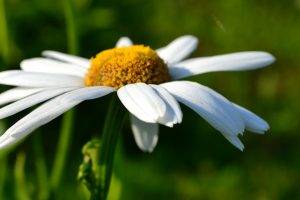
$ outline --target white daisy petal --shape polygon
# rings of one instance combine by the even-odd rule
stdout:
[[[43,51],[42,54],[45,58],[46,57],[61,61],[68,63],[74,64],[80,66],[87,68],[90,66],[90,61],[91,60],[87,59],[73,55],[71,55],[55,51],[54,51],[46,50],[48,51]]]
[[[158,54],[165,62],[169,64],[173,64],[178,62],[184,59],[190,55],[197,47],[198,43],[198,39],[195,37],[191,35],[187,35],[179,37],[166,46],[162,48],[156,50]]]
[[[117,41],[116,46],[117,47],[126,47],[134,45],[133,44],[133,42],[129,39],[131,38],[126,37],[122,37]]]
[[[77,76],[58,74],[52,74],[33,72],[27,72],[19,70],[8,70],[10,71],[6,71],[0,72],[0,84],[16,86],[29,87],[72,87],[83,86],[84,84],[83,78]]]
[[[151,86],[143,83],[137,83],[135,84],[131,84],[124,86],[118,90],[118,95],[120,99],[123,104],[128,110],[130,112],[138,118],[143,121],[150,123],[159,123],[163,124],[167,126],[173,126],[173,118],[167,117],[170,107],[166,105],[164,101],[155,91]]]
[[[133,115],[131,115],[131,126],[136,143],[138,146],[142,151],[151,153],[154,149],[157,144],[158,140],[158,136],[159,126],[157,123],[147,123],[143,121],[140,120]]]
[[[78,89],[64,94],[59,96],[52,100],[48,101],[20,120],[7,130],[0,138],[0,147],[2,148],[12,144],[20,140],[39,127],[47,123],[56,118],[65,112],[83,101],[98,98],[107,95],[115,90],[112,88],[98,86],[100,87],[90,87]],[[9,139],[12,137],[14,140]]]
[[[22,139],[14,138],[15,137],[10,137],[7,133],[7,135],[6,139],[2,142],[0,142],[0,149],[5,148],[16,143]],[[4,137],[6,135],[3,135],[0,137]]]
[[[238,133],[244,134],[243,133],[245,129],[245,123],[240,113],[234,105],[228,100],[223,96],[215,91],[207,87],[203,86],[203,90],[204,89],[212,95],[213,95],[214,98],[218,98],[219,100],[220,106],[228,113],[229,113],[232,120],[237,128]]]
[[[194,58],[186,60],[169,67],[169,71],[171,75],[174,79],[178,79],[186,77],[209,72],[220,71],[239,71],[255,69],[267,66],[274,62],[275,60],[274,56],[266,52],[261,52],[251,51],[249,52],[242,52],[227,54],[223,55],[199,58]]]
[[[27,59],[22,61],[20,65],[21,69],[25,71],[32,72],[50,73],[59,74],[64,74],[77,76],[82,77],[86,74],[87,70],[86,68],[62,62],[44,58],[33,58],[31,59]]]
[[[225,135],[223,136],[233,145],[241,151],[245,150],[244,149],[244,145],[243,144],[237,136]]]
[[[181,123],[182,121],[182,112],[180,107],[177,101],[167,90],[160,86],[156,85],[151,85],[165,102],[168,107],[166,112],[165,117],[167,121],[172,121],[172,125],[177,123]],[[170,118],[173,120],[168,120]]]
[[[246,127],[246,129],[250,131],[255,133],[264,134],[270,128],[267,122],[258,116],[256,115],[252,112],[238,105],[234,104],[235,107],[237,108],[241,115],[245,123]]]
[[[20,100],[10,104],[4,107],[0,108],[0,119],[2,119],[15,114],[24,110],[35,105],[47,100],[64,93],[68,92],[72,90],[79,89],[77,88],[72,87],[68,88],[62,88],[48,89],[34,94],[24,98]]]
[[[153,114],[152,115],[145,112],[142,107],[140,107],[125,87],[121,87],[117,92],[117,94],[120,100],[127,110],[140,119],[146,122],[151,123],[156,123],[156,119],[157,120]]]
[[[18,87],[6,91],[0,94],[0,105],[2,105],[18,100],[30,95],[31,95],[40,91],[44,89],[40,88],[24,88]]]
[[[185,81],[175,81],[177,82],[172,82],[160,84],[165,88],[180,102],[186,105],[192,109],[205,119],[205,120],[224,135],[233,136],[237,136],[241,131],[242,119],[238,118],[237,110],[230,107],[233,106],[226,101],[214,92],[211,92],[209,88],[193,82]]]

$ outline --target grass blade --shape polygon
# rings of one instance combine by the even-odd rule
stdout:
[[[0,52],[4,61],[5,64],[9,63],[11,57],[10,52],[10,46],[8,29],[8,25],[7,21],[5,8],[5,4],[4,0],[0,0]]]
[[[51,187],[53,191],[57,190],[60,184],[62,178],[63,170],[65,166],[65,161],[68,153],[71,140],[71,134],[73,131],[73,124],[75,112],[74,109],[69,111],[63,116],[62,127],[61,127],[59,140],[56,154],[50,180]],[[67,37],[68,45],[68,52],[72,54],[78,54],[78,44],[77,31],[74,10],[74,6],[72,0],[64,0],[63,3],[64,10],[66,22]]]

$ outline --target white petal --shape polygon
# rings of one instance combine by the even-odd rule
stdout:
[[[0,138],[0,148],[2,148],[12,144],[20,140],[39,127],[47,123],[56,118],[68,110],[85,100],[93,99],[101,97],[106,95],[114,91],[114,88],[104,87],[91,87],[83,88],[69,92],[59,96],[52,100],[48,101],[20,120],[7,130]],[[12,137],[14,140],[9,139]]]
[[[173,118],[165,117],[168,113],[167,109],[169,108],[164,101],[155,91],[151,86],[143,83],[137,83],[135,84],[130,84],[123,87],[118,90],[118,94],[119,98],[123,104],[128,110],[130,112],[138,118],[143,121],[150,123],[159,123],[163,124],[167,126],[173,126]]]
[[[56,74],[52,74],[33,72],[27,72],[19,70],[10,70],[8,71],[4,71],[0,73],[0,84],[16,86],[29,87],[72,87],[83,86],[84,84],[83,78],[75,76],[70,75]]]
[[[245,123],[241,115],[241,114],[232,103],[223,96],[215,91],[207,87],[203,86],[203,90],[204,89],[211,94],[214,98],[218,98],[219,100],[220,106],[229,114],[232,119],[232,120],[237,128],[238,133],[243,133],[245,129]]]
[[[18,100],[30,95],[31,95],[40,91],[44,89],[40,88],[25,88],[17,87],[19,88],[14,88],[6,91],[0,94],[0,105],[2,105]]]
[[[226,101],[214,92],[211,92],[209,88],[206,87],[199,84],[187,81],[178,81],[162,84],[161,86],[165,87],[178,101],[186,105],[192,109],[205,119],[205,120],[224,135],[235,136],[242,132],[240,125],[244,123],[238,117],[239,115],[235,109],[229,107],[232,106],[233,108],[233,105],[227,103],[227,99]]]
[[[10,104],[0,109],[0,119],[2,119],[15,114],[24,110],[35,105],[47,100],[64,93],[68,92],[72,90],[79,89],[77,88],[72,87],[70,88],[62,88],[48,89],[34,94],[24,98],[20,100]]]
[[[82,77],[86,74],[87,70],[86,68],[75,65],[74,65],[53,60],[44,58],[34,58],[30,59],[27,59],[22,61],[20,65],[22,70],[30,72],[39,72],[46,73],[63,74],[72,75]]]
[[[60,52],[55,51],[51,51],[47,50],[48,51],[43,51],[42,54],[43,56],[57,60],[59,60],[64,62],[73,64],[87,68],[90,66],[90,60],[88,59],[76,56],[62,53]]]
[[[158,140],[158,136],[159,126],[157,123],[147,123],[140,120],[133,115],[131,115],[131,126],[136,143],[141,150],[147,152],[151,153],[154,149],[157,144]]]
[[[131,38],[126,37],[122,37],[117,41],[116,46],[117,47],[126,47],[134,45],[133,44],[133,42],[129,39]]]
[[[198,39],[195,37],[191,35],[187,35],[179,37],[173,41],[165,47],[158,49],[157,50],[158,55],[167,63],[169,64],[173,64],[178,62],[184,59],[190,55],[197,47],[198,43]]]
[[[220,71],[239,71],[255,69],[267,66],[274,62],[275,60],[274,56],[266,52],[259,52],[244,52],[234,53],[216,56],[189,59],[174,65],[169,68],[169,72],[174,79],[184,78],[185,77],[209,72]]]
[[[244,150],[244,146],[243,144],[237,136],[225,135],[224,136],[229,142],[240,150],[242,151]]]
[[[255,133],[264,134],[270,128],[267,122],[258,116],[256,115],[252,112],[238,105],[234,104],[234,105],[238,110],[240,112],[243,119],[245,123],[246,127],[246,129],[250,131]]]
[[[181,123],[182,121],[182,112],[180,107],[177,101],[167,90],[160,86],[156,85],[151,85],[151,87],[153,87],[159,95],[165,102],[167,106],[167,112],[165,115],[165,120],[168,121],[172,121],[172,125],[174,124]],[[170,117],[171,119],[171,120],[169,119]]]
[[[21,140],[21,139],[16,138],[12,137],[10,137],[7,133],[7,135],[6,139],[2,142],[0,144],[0,149],[5,148],[14,144]],[[4,137],[5,136],[4,134],[0,137]]]

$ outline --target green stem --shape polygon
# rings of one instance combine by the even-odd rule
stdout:
[[[62,122],[62,126],[60,131],[60,135],[58,145],[51,175],[50,180],[51,187],[53,191],[57,190],[60,184],[62,178],[63,170],[65,165],[65,161],[67,156],[70,144],[71,133],[73,130],[73,128],[74,110],[71,110],[66,113],[63,118]]]
[[[8,152],[4,150],[3,150],[1,151],[0,152],[0,199],[4,199],[4,192],[5,192],[4,188],[7,177],[7,154]],[[3,121],[0,121],[0,131],[1,133],[5,131],[5,125]]]
[[[16,194],[16,199],[21,200],[29,200],[30,198],[29,194],[28,193],[25,177],[24,169],[25,167],[25,154],[23,153],[19,153],[17,156],[15,166],[15,177],[16,187],[15,187],[17,190],[15,194]]]
[[[5,4],[5,0],[0,0],[0,54],[3,59],[5,65],[9,64],[11,56],[11,51],[8,30],[8,26],[6,14]],[[7,177],[7,157],[8,151],[6,150],[0,152],[0,199],[4,199],[5,197],[4,193],[5,191],[4,187],[6,182]],[[3,133],[6,128],[4,121],[0,121],[0,132]]]
[[[95,176],[99,178],[99,183],[97,184],[99,188],[91,191],[91,200],[106,200],[109,190],[111,179],[113,168],[114,153],[117,145],[118,136],[121,131],[126,113],[124,109],[118,100],[116,96],[113,96],[111,103],[109,107],[108,114],[104,124],[103,132],[102,133],[101,146],[99,154],[99,160],[98,165],[99,167],[98,174]]]
[[[6,174],[7,176],[7,160],[6,155],[3,155],[3,153],[1,153],[0,158],[0,199],[4,199],[5,198],[4,191],[5,182],[7,177]]]
[[[75,12],[73,2],[72,0],[65,0],[63,1],[64,5],[64,10],[67,28],[67,36],[69,53],[74,54],[78,54],[78,42],[77,29],[75,19]]]
[[[44,151],[43,150],[41,137],[39,133],[36,133],[33,139],[33,148],[35,155],[35,163],[38,188],[39,193],[37,199],[42,200],[47,200],[49,195],[48,186],[47,167],[44,155]]]
[[[75,111],[71,110],[66,113],[63,117],[62,128],[61,126],[59,141],[56,154],[52,171],[50,179],[51,189],[56,191],[60,184],[62,178],[63,170],[65,166],[65,160],[69,150],[71,134],[73,130],[72,128],[74,119]],[[67,31],[68,49],[69,53],[74,54],[78,54],[78,40],[76,32],[76,24],[74,14],[74,8],[71,0],[64,0],[63,3],[66,22]]]
[[[4,0],[0,0],[0,53],[3,59],[4,63],[4,64],[8,64],[10,60],[11,55],[9,54],[11,53],[10,49],[10,45],[8,33],[8,25],[6,15],[5,3]],[[4,198],[3,192],[4,194],[4,187],[7,175],[6,173],[7,171],[7,151],[4,151],[0,152],[0,200]],[[1,133],[6,129],[4,121],[0,121],[0,131]]]
[[[7,21],[6,16],[5,8],[5,4],[4,0],[0,0],[0,50],[5,64],[9,63],[10,59],[10,45],[9,38]]]

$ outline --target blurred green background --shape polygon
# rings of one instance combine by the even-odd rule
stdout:
[[[133,200],[148,199],[208,200],[221,199],[300,199],[300,122],[300,92],[300,0],[144,0],[105,1],[87,0],[53,0],[0,0],[0,62],[1,70],[18,68],[18,64],[22,59],[39,56],[42,50],[49,49],[68,52],[70,48],[76,48],[81,56],[90,57],[104,49],[113,47],[118,38],[125,35],[131,37],[134,42],[147,44],[154,48],[161,47],[180,35],[193,34],[200,39],[199,49],[192,56],[203,56],[248,50],[262,50],[270,52],[277,58],[277,62],[266,69],[248,72],[211,73],[189,78],[216,90],[231,100],[250,109],[261,116],[269,122],[271,130],[264,136],[247,133],[242,139],[247,149],[241,152],[228,143],[222,136],[195,113],[183,106],[184,116],[183,123],[172,129],[162,127],[158,146],[152,154],[142,153],[136,146],[128,123],[126,123],[118,147],[115,162],[115,173],[109,199]],[[52,167],[61,123],[60,117],[37,131],[9,152],[1,151],[0,172],[0,199],[47,199],[48,180],[43,171],[49,173]],[[78,168],[82,160],[81,148],[89,139],[100,135],[107,108],[109,97],[81,104],[76,110],[75,128],[70,139],[70,147],[60,186],[50,199],[88,199],[88,192],[76,179]],[[66,17],[70,11],[74,14],[76,33],[71,38],[78,41],[78,46],[70,47]],[[1,134],[9,126],[26,114],[28,110],[0,122]],[[73,9],[66,8],[65,1],[72,4]]]

